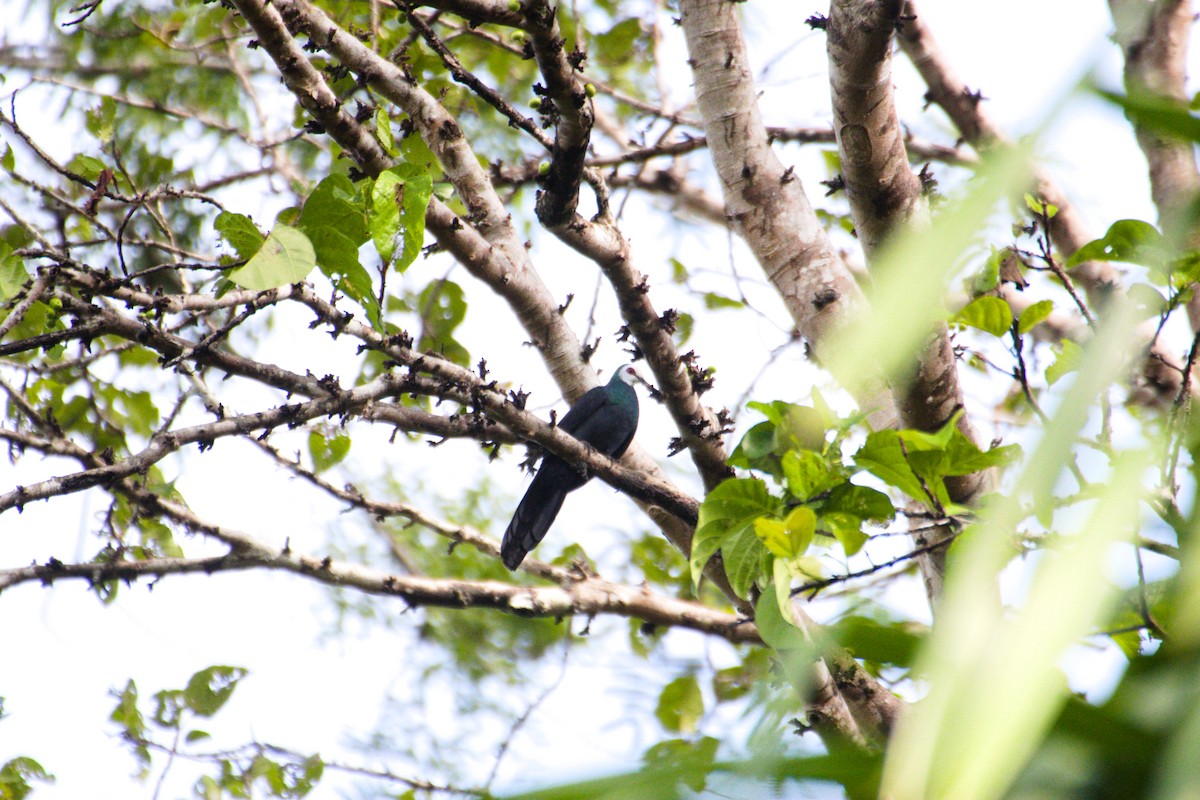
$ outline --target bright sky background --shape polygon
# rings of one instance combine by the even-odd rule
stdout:
[[[321,639],[332,621],[325,588],[293,575],[258,573],[176,577],[123,589],[115,605],[103,608],[82,582],[64,582],[51,590],[28,584],[0,595],[0,689],[9,717],[0,722],[0,763],[19,753],[39,760],[59,781],[34,793],[44,799],[151,797],[163,758],[146,785],[131,780],[134,762],[106,720],[114,704],[107,692],[134,678],[145,698],[161,688],[180,688],[194,671],[213,664],[242,665],[252,670],[210,730],[229,746],[252,738],[358,763],[346,742],[373,731],[385,709],[380,697],[402,690],[413,657],[415,613],[371,634]],[[1072,87],[1093,68],[1113,87],[1119,84],[1119,62],[1105,2],[1014,0],[1000,5],[924,0],[923,11],[961,77],[987,95],[987,110],[1013,135],[1038,129],[1057,110],[1046,137],[1048,164],[1099,236],[1110,221],[1127,216],[1155,220],[1144,179],[1145,169],[1127,124],[1093,99],[1071,94]],[[573,648],[566,679],[515,740],[496,788],[536,785],[627,765],[627,756],[653,742],[656,731],[635,729],[622,722],[630,708],[652,709],[658,682],[613,670],[625,661],[596,647]],[[338,506],[272,468],[246,474],[243,463],[265,463],[247,443],[224,440],[203,457],[189,449],[179,487],[199,515],[274,542],[290,536],[293,548],[321,553],[332,529],[356,530]],[[776,59],[763,86],[764,115],[770,124],[827,125],[829,117],[823,35],[811,33],[802,21],[828,4],[796,1],[782,15],[762,0],[744,5],[755,54]],[[0,521],[0,566],[90,557],[102,496],[81,494],[8,512]],[[700,239],[694,227],[658,231],[635,219],[662,220],[630,208],[625,226],[642,269],[662,275],[667,258],[677,256],[688,266],[727,270],[729,243],[719,231]],[[777,343],[780,334],[766,322],[758,330],[697,331],[696,350],[721,369],[717,389],[705,399],[716,407],[735,404],[758,366],[733,357],[729,346]],[[551,535],[556,547],[601,520],[614,527],[637,517],[598,481],[570,499]],[[903,57],[897,57],[895,78],[907,122],[922,135],[945,142],[952,138],[936,113],[918,115],[923,87]],[[541,371],[526,351],[486,354],[498,375],[519,375],[538,388],[534,403],[545,407],[557,396],[547,382],[528,377]],[[0,460],[0,487],[29,483],[76,466],[26,459],[19,470]],[[644,399],[641,444],[662,460],[667,436],[666,415]],[[795,398],[801,354],[795,348],[758,396]],[[706,653],[698,635],[676,633],[669,648],[681,658],[727,663],[729,653],[718,644]],[[469,348],[483,348],[508,315],[469,318],[462,338]],[[461,480],[462,463],[483,463],[468,444],[446,454],[427,474]],[[779,149],[785,163],[797,162],[811,195],[819,195],[816,150]],[[362,474],[373,459],[397,469],[399,461],[368,435],[350,453]],[[576,306],[592,292],[592,277],[580,289],[567,269],[542,270],[555,295],[577,292]],[[517,498],[527,479],[515,469],[519,453],[489,471],[493,481]],[[186,796],[196,773],[184,765],[174,769],[160,797]],[[744,248],[735,243],[731,255],[740,273],[757,282],[760,274]],[[682,33],[667,23],[665,52],[683,65]],[[543,236],[537,239],[542,264],[569,257]],[[606,329],[606,342],[597,359],[607,372],[620,361]],[[346,782],[329,773],[314,797],[333,797]],[[304,365],[324,358],[334,370],[342,354],[331,345],[328,352],[303,354]],[[28,100],[19,105],[24,126],[36,131],[38,110]],[[463,734],[447,709],[441,737]],[[381,614],[400,615],[401,603],[380,598]],[[537,679],[552,681],[559,671],[552,657]],[[542,764],[537,773],[514,774],[517,764]],[[74,136],[60,140],[57,153],[81,145]],[[31,26],[6,33],[12,42],[30,36]],[[690,80],[681,72],[674,84],[685,97]],[[760,291],[767,309],[777,317],[778,302]],[[626,625],[623,620],[599,620],[593,629]],[[493,754],[483,752],[478,760],[489,769]],[[280,353],[279,360],[299,363],[295,354]],[[281,432],[272,438],[278,446],[290,441]],[[435,692],[426,702],[446,705]]]

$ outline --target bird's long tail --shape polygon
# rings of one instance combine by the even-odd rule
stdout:
[[[562,506],[567,492],[544,468],[534,478],[515,512],[502,540],[501,554],[503,562],[509,570],[515,570],[531,550],[543,539]]]

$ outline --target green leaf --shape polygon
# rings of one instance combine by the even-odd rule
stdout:
[[[647,786],[651,787],[657,784],[658,792],[650,794],[624,790],[601,794],[584,793],[583,797],[663,797],[663,789],[681,782],[694,792],[702,792],[706,785],[708,776],[714,767],[714,761],[720,741],[712,737],[704,736],[696,740],[674,739],[655,744],[644,753],[642,758],[647,773],[656,774],[659,778],[647,781]],[[667,792],[670,796],[678,792]]]
[[[883,624],[871,618],[860,616],[849,616],[841,619],[830,629],[836,640],[856,657],[879,664],[887,664],[902,667],[910,667],[926,630],[915,623],[901,623]]]
[[[131,678],[120,692],[110,690],[110,695],[116,698],[118,702],[109,719],[120,728],[124,736],[131,742],[140,743],[145,739],[146,728],[143,716],[138,707],[138,691],[135,683]],[[151,758],[148,748],[143,744],[134,744],[134,751],[143,772],[148,769]]]
[[[245,288],[257,291],[263,291],[288,285],[302,280],[308,276],[317,263],[312,243],[300,230],[284,225],[276,225],[259,250],[245,265],[228,273],[229,279]]]
[[[103,97],[99,105],[86,111],[86,126],[89,132],[103,144],[108,145],[114,137],[114,129],[116,114],[116,102],[110,97]]]
[[[854,457],[857,467],[868,471],[917,500],[930,503],[935,497],[939,506],[944,510],[951,504],[943,482],[944,477],[970,474],[1011,463],[1020,456],[1020,449],[1014,445],[982,451],[958,429],[959,414],[934,433],[911,430],[873,432]]]
[[[731,309],[737,309],[744,308],[745,304],[742,301],[727,297],[715,292],[706,292],[703,296],[705,306],[708,310]]]
[[[22,259],[13,254],[13,250],[8,244],[0,242],[0,302],[5,302],[15,296],[29,280],[30,276]]]
[[[345,175],[333,174],[323,179],[304,203],[297,226],[311,240],[318,265],[324,274],[334,282],[335,287],[362,306],[375,329],[382,329],[381,313],[370,276],[359,261],[358,250],[369,238],[366,203],[351,180]]]
[[[1071,255],[1066,264],[1068,269],[1090,260],[1118,261],[1146,266],[1162,272],[1170,256],[1170,249],[1161,233],[1152,225],[1141,220],[1127,219],[1114,222],[1103,237],[1084,245]]]
[[[261,248],[266,239],[248,216],[225,211],[219,214],[214,222],[214,227],[226,242],[233,247],[241,260],[247,260],[254,256]]]
[[[838,484],[842,479],[821,455],[813,450],[801,449],[787,451],[782,457],[781,464],[789,492],[802,502],[806,501]]]
[[[792,558],[803,554],[812,542],[816,527],[816,515],[811,509],[802,506],[795,508],[783,521],[764,518],[754,520],[754,532],[770,553],[781,558]]]
[[[764,564],[768,554],[762,543],[755,534],[753,525],[743,528],[725,540],[721,548],[726,574],[729,579],[731,588],[741,597],[749,597],[751,588],[763,572]]]
[[[794,554],[791,547],[784,523],[780,520],[761,518],[754,520],[754,533],[763,543],[767,550],[778,557],[789,557]]]
[[[415,261],[424,242],[425,216],[432,194],[433,182],[428,171],[413,164],[405,163],[384,171],[377,178],[372,189],[369,227],[372,238],[384,262],[390,264],[395,260],[395,267],[402,272]],[[398,259],[395,254],[395,238],[402,235],[403,246]]]
[[[660,695],[655,713],[656,717],[665,730],[680,733],[694,733],[704,713],[704,703],[698,682],[694,676],[689,675],[677,678],[666,685]]]
[[[154,694],[155,707],[152,718],[158,726],[169,729],[177,729],[180,725],[184,711],[187,707],[184,690],[162,690]]]
[[[160,417],[159,412],[153,401],[153,395],[147,391],[119,393],[118,398],[125,412],[127,428],[145,436],[152,435]]]
[[[0,166],[7,172],[12,173],[15,169],[15,155],[12,147],[6,144],[3,156],[0,156]]]
[[[230,666],[211,666],[194,674],[189,680],[187,686],[183,691],[184,700],[187,707],[198,716],[211,717],[221,708],[231,695],[240,679],[248,673],[244,668]]]
[[[736,700],[749,694],[759,682],[767,677],[770,670],[770,662],[766,649],[755,649],[745,653],[742,662],[738,665],[718,670],[712,676],[712,691],[718,703]]]
[[[756,424],[744,435],[730,456],[731,465],[756,469],[762,468],[759,461],[773,454],[775,449],[775,424],[767,421]]]
[[[862,531],[862,518],[854,515],[840,512],[830,512],[821,515],[821,522],[841,545],[847,557],[851,556],[859,552],[868,540],[868,535]]]
[[[311,430],[308,437],[308,445],[315,472],[320,473],[341,462],[349,452],[351,444],[351,438],[342,432],[329,436],[323,435],[320,431]]]
[[[432,177],[429,171],[414,164],[402,164],[388,171],[397,173],[403,180],[403,193],[400,199],[404,248],[395,265],[397,269],[403,271],[415,261],[424,243],[425,217],[432,194]]]
[[[1053,218],[1058,213],[1058,207],[1042,200],[1027,192],[1024,195],[1024,200],[1029,210],[1038,215],[1044,215],[1049,218]]]
[[[977,328],[998,337],[1002,336],[1010,330],[1012,325],[1012,312],[1007,302],[999,298],[991,296],[983,296],[974,300],[955,315],[953,322]]]
[[[1128,96],[1124,96],[1097,88],[1097,94],[1123,109],[1128,117],[1137,124],[1144,126],[1169,137],[1194,142],[1200,142],[1200,119],[1190,113],[1186,105],[1177,99],[1145,92]]]
[[[758,599],[755,610],[755,623],[765,643],[776,650],[791,650],[804,648],[809,645],[803,634],[791,621],[789,604],[789,616],[785,617],[780,607],[791,602],[787,596],[788,588],[787,579],[766,588]],[[786,575],[786,567],[781,574]],[[782,595],[779,586],[783,586]]]
[[[834,512],[849,514],[864,520],[879,522],[888,522],[895,517],[895,508],[886,494],[870,487],[860,486],[847,481],[833,488],[828,499],[822,508],[823,513]]]
[[[30,782],[52,783],[56,780],[52,774],[48,773],[40,763],[29,757],[20,756],[10,759],[0,767],[0,800],[23,800],[28,797],[33,790]]]
[[[973,294],[983,294],[994,290],[1000,285],[1000,270],[1002,262],[1009,257],[1008,249],[999,250],[992,246],[988,257],[985,261],[980,273],[975,276],[972,282]]]
[[[458,364],[465,365],[471,360],[468,352],[454,337],[454,332],[465,319],[468,308],[462,286],[450,280],[438,280],[426,286],[418,297],[417,304],[423,323],[422,334],[418,343],[418,349],[435,351]]]
[[[395,258],[396,244],[395,240],[401,231],[400,216],[403,188],[403,181],[392,172],[387,171],[380,174],[373,184],[371,198],[372,205],[368,226],[373,241],[382,261],[389,266]]]
[[[1157,289],[1146,283],[1138,282],[1129,287],[1127,294],[1129,300],[1143,317],[1153,317],[1161,315],[1168,310],[1169,306],[1168,300]]]
[[[1188,286],[1200,279],[1200,251],[1189,251],[1178,257],[1171,260],[1167,265],[1170,276],[1175,281],[1177,286]]]
[[[671,268],[672,277],[672,281],[677,284],[682,284],[686,283],[688,275],[688,270],[684,264],[676,258],[670,258],[668,262]]]
[[[399,151],[396,145],[391,126],[391,121],[385,109],[381,106],[376,109],[374,117],[376,135],[382,147],[388,154],[394,158],[399,156]]]
[[[635,43],[643,34],[641,21],[636,17],[629,17],[615,24],[608,30],[594,35],[591,46],[599,63],[614,66],[630,60],[630,55],[635,51]]]
[[[948,461],[941,476],[969,475],[996,467],[1003,467],[1013,464],[1021,457],[1022,450],[1018,444],[993,447],[986,451],[980,449],[960,432],[953,438],[947,450]]]
[[[792,510],[784,520],[785,530],[791,550],[789,557],[802,555],[808,548],[813,540],[816,528],[816,515],[811,509],[801,506]]]
[[[824,449],[827,430],[833,422],[825,412],[812,407],[798,405],[781,401],[775,401],[768,404],[754,402],[748,403],[748,407],[759,411],[764,414],[775,427],[774,436],[774,452],[781,455],[788,450],[796,449],[809,450],[820,452]]]
[[[143,544],[153,556],[163,556],[180,558],[184,556],[182,548],[178,545],[170,528],[157,518],[138,518],[137,527],[141,531]]]
[[[1054,305],[1052,300],[1043,300],[1032,304],[1022,311],[1018,323],[1018,333],[1022,335],[1027,333],[1038,324],[1046,319],[1052,313]]]
[[[80,154],[73,157],[66,165],[66,169],[81,176],[86,180],[93,183],[107,167],[103,162],[93,157]]]
[[[1055,361],[1045,371],[1045,377],[1048,384],[1052,385],[1069,373],[1079,370],[1082,364],[1084,350],[1072,340],[1063,340]]]
[[[885,430],[873,432],[855,455],[854,460],[857,467],[867,471],[913,498],[926,503],[933,503],[901,448],[901,437],[898,431]],[[936,491],[936,486],[929,489]]]
[[[704,567],[712,555],[735,536],[751,529],[755,519],[775,514],[779,504],[778,500],[770,494],[762,480],[733,478],[725,481],[710,491],[701,505],[690,564],[694,585],[698,583]]]

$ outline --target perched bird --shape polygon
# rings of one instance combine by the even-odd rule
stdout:
[[[558,424],[560,429],[612,458],[619,458],[629,446],[637,429],[639,414],[638,397],[632,385],[636,382],[646,383],[632,366],[624,366],[617,370],[607,384],[590,389],[570,409]],[[543,539],[558,513],[567,494],[585,484],[591,477],[555,455],[547,453],[505,532],[501,547],[502,561],[508,569],[515,570],[530,551]]]

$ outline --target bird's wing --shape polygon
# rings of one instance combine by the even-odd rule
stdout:
[[[558,423],[559,429],[578,437],[577,431],[596,413],[608,402],[606,387],[600,386],[593,388],[584,394],[568,411]]]

